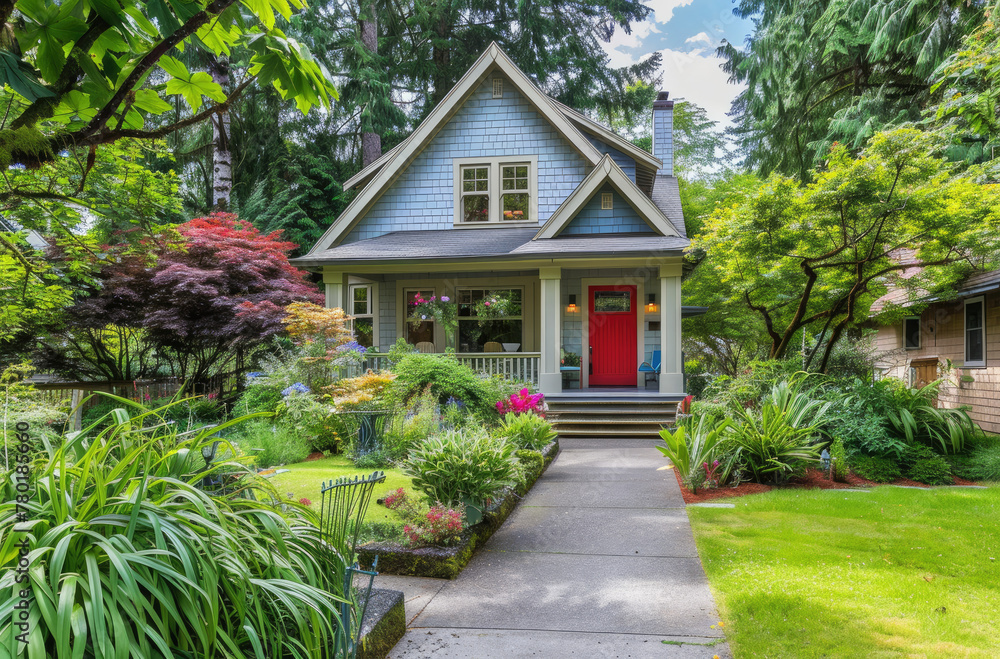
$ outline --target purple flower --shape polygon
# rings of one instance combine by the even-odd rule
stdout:
[[[282,395],[286,397],[290,396],[294,393],[300,393],[305,394],[311,391],[309,387],[300,382],[297,382],[282,391]]]
[[[448,302],[450,301],[450,297],[446,296],[441,296],[441,301],[444,302]]]

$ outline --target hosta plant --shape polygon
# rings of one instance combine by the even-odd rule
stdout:
[[[65,437],[62,443],[38,446],[32,460],[0,475],[0,648],[18,648],[16,636],[25,631],[27,657],[103,658],[148,657],[296,657],[316,659],[332,657],[335,644],[345,646],[338,611],[345,567],[337,554],[321,541],[314,514],[299,504],[271,505],[276,493],[237,462],[220,460],[206,471],[201,450],[218,440],[211,435],[243,420],[237,419],[182,439],[162,418],[162,410],[146,410],[126,399],[115,399],[123,406],[110,413],[111,426],[101,423]],[[18,518],[18,475],[29,477],[31,494],[19,503],[26,517]],[[26,580],[15,588],[21,543],[28,547]],[[21,628],[12,614],[21,602],[28,602],[27,626]],[[223,443],[217,455],[229,454],[233,448]],[[204,483],[215,483],[216,494],[202,489]]]
[[[449,431],[429,438],[412,450],[409,458],[405,464],[405,472],[412,477],[413,485],[424,493],[430,502],[452,505],[465,502],[484,503],[499,495],[503,489],[516,483],[518,472],[517,464],[513,454],[516,447],[501,439],[491,437],[483,433],[468,430],[464,431]]]
[[[555,439],[556,433],[546,419],[534,414],[516,414],[509,411],[501,421],[501,427],[498,434],[519,449],[541,450]]]

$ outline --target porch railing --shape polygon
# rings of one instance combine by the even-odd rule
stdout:
[[[540,352],[528,352],[508,353],[455,353],[454,357],[460,362],[468,366],[474,371],[489,375],[499,375],[509,379],[528,382],[538,385],[540,362]],[[363,369],[381,370],[388,367],[388,354],[367,352]]]

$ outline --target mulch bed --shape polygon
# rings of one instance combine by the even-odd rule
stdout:
[[[822,470],[809,468],[803,476],[793,479],[787,484],[778,487],[782,489],[845,489],[870,488],[881,484],[859,477],[852,473],[847,476],[846,482],[831,481]],[[696,495],[682,485],[679,473],[674,469],[674,473],[686,504],[707,502],[714,499],[743,496],[768,492],[776,487],[754,483],[741,483],[738,487],[725,486],[715,489],[701,489]],[[892,485],[911,486],[929,489],[933,486],[906,479],[900,479],[891,483]],[[974,482],[955,477],[955,485],[978,485]]]

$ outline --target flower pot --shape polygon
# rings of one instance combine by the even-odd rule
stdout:
[[[519,343],[502,343],[503,348],[507,352],[517,352],[521,344]]]

